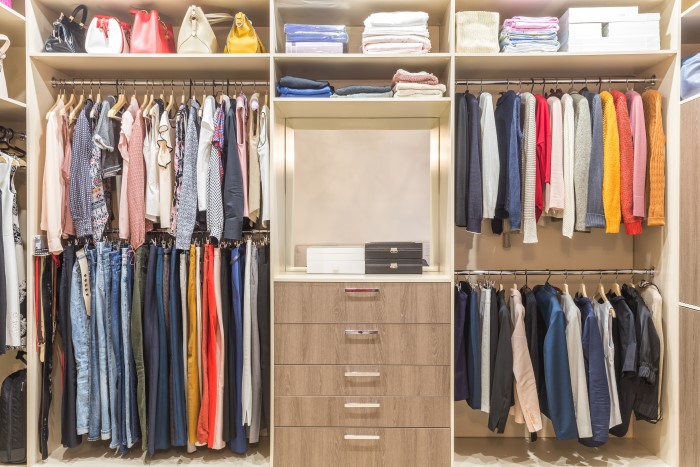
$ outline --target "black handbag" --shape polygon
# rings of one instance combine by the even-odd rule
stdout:
[[[22,464],[26,462],[27,392],[26,384],[27,370],[23,369],[10,375],[4,380],[0,389],[0,435],[0,464]],[[26,363],[22,352],[18,352],[17,358]]]
[[[85,25],[88,12],[86,6],[81,4],[76,7],[68,18],[62,12],[58,19],[53,23],[53,32],[46,41],[43,48],[43,52],[54,53],[86,53],[85,46],[87,31]],[[81,14],[81,19],[77,19],[79,14]]]

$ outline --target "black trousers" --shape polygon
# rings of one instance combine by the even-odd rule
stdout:
[[[63,376],[64,384],[62,396],[61,419],[61,444],[68,449],[80,445],[83,437],[77,435],[76,424],[76,408],[75,403],[77,391],[76,380],[76,370],[74,352],[72,340],[72,326],[70,314],[71,284],[73,267],[75,263],[75,246],[69,245],[63,251],[59,290],[59,300],[57,318],[57,326],[62,340],[64,361]]]

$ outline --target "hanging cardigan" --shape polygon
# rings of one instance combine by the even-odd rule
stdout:
[[[553,96],[548,98],[551,128],[550,127],[551,141],[550,180],[545,192],[545,213],[551,216],[557,217],[560,212],[564,207],[564,187],[563,164],[563,143],[562,110],[561,102],[558,97]]]
[[[570,95],[564,94],[561,99],[563,110],[563,142],[564,194],[564,213],[563,218],[562,233],[565,237],[572,238],[575,224],[575,202],[574,179],[574,150],[575,146],[574,137],[574,115],[573,100]]]
[[[549,109],[547,99],[543,96],[539,94],[535,96],[536,100],[536,116],[537,150],[537,164],[536,177],[535,198],[536,220],[538,221],[544,210],[544,193],[546,185],[549,181],[549,172],[551,164],[551,150],[552,142]]]
[[[666,140],[663,128],[662,113],[662,96],[657,90],[647,90],[642,95],[644,110],[644,114],[647,126],[647,144],[649,161],[648,166],[649,206],[647,222],[648,226],[665,226],[665,216],[664,212],[665,204],[665,144]]]
[[[627,107],[627,102],[624,94],[616,90],[612,92],[615,104],[620,144],[620,191],[622,214],[626,232],[629,235],[641,234],[642,230],[641,220],[634,219],[633,210],[633,184],[634,152],[631,127]]]
[[[585,97],[577,93],[573,93],[572,97],[574,105],[575,130],[574,135],[575,146],[574,155],[574,183],[576,212],[575,231],[586,231],[586,220],[588,205],[588,194],[589,172],[591,153],[591,128],[590,111],[588,101]]]
[[[646,217],[646,183],[647,147],[646,130],[642,98],[640,94],[633,90],[629,90],[626,94],[629,115],[634,149],[633,190],[633,215],[640,220]]]
[[[606,233],[618,233],[620,221],[620,157],[619,136],[613,95],[606,91],[600,94],[602,103],[603,117],[603,147],[604,145],[603,158],[604,167],[603,174],[603,189],[602,193],[606,222]]]
[[[536,219],[536,186],[537,182],[536,178],[537,156],[536,113],[536,98],[530,93],[525,92],[521,94],[523,122],[522,157],[522,162],[521,167],[523,184],[523,196],[522,200],[523,212],[523,221],[522,219],[524,238],[524,243],[538,243]]]
[[[586,228],[605,228],[605,219],[602,196],[603,172],[603,143],[602,110],[601,98],[598,94],[584,90],[582,93],[586,98],[589,104],[591,116],[591,150],[588,183],[588,194],[586,218]]]

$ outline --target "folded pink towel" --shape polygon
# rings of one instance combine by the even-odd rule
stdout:
[[[400,68],[395,74],[392,80],[392,86],[396,84],[401,82],[408,83],[419,83],[436,85],[440,83],[437,77],[431,73],[423,71],[419,72],[409,72]]]
[[[538,30],[559,31],[559,21],[557,17],[527,17],[517,16],[512,18],[511,18],[504,21],[503,28],[505,31],[528,30],[534,29]]]

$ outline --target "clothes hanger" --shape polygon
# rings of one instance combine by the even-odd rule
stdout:
[[[186,90],[185,83],[183,79],[182,90],[182,95],[180,104],[183,105],[185,105],[187,101]]]
[[[97,104],[101,103],[102,99],[101,98],[101,82],[98,82],[98,92],[95,99],[94,98],[94,103]],[[91,110],[90,115],[90,119],[94,119],[98,117],[98,106],[94,105]]]
[[[516,290],[518,290],[517,281],[517,276],[514,270],[513,275],[513,281],[514,279],[513,288]]]
[[[602,283],[602,272],[601,270],[599,277],[599,281],[597,291],[600,296],[600,297],[605,298],[606,294],[605,293],[605,289]]]
[[[75,103],[76,96],[74,87],[73,86],[68,102],[65,103],[63,111],[63,115],[70,115],[70,113]],[[65,94],[65,87],[64,89],[64,96]]]
[[[146,82],[144,95],[143,100],[139,109],[139,111],[143,116],[143,114],[147,107],[149,103],[149,98],[148,89],[149,81],[147,80]]]
[[[582,272],[581,278],[581,282],[579,290],[579,292],[583,298],[588,298],[586,287],[584,279],[584,275]]]
[[[631,275],[631,282],[627,284],[630,287],[634,289],[635,287],[635,276],[634,271]]]
[[[148,97],[148,101],[142,113],[143,118],[148,118],[150,113],[150,111],[154,103],[155,99],[155,84],[152,80],[151,83],[151,92],[149,96]]]
[[[618,278],[618,272],[616,272],[615,278],[615,282],[613,283],[612,290],[615,295],[619,297],[622,296],[621,289],[620,285],[617,280]]]
[[[167,111],[169,118],[171,113],[175,107],[174,85],[174,83],[171,79],[171,92],[165,111],[166,113]]]
[[[568,271],[565,271],[565,274],[563,288],[564,294],[569,295],[568,276]]]
[[[118,98],[115,104],[110,110],[108,114],[109,118],[119,120],[122,118],[119,115],[120,111],[125,107],[127,103],[126,92],[124,87],[121,88],[121,92],[119,92],[120,87],[117,81],[118,94]]]
[[[504,290],[503,281],[503,272],[502,270],[500,274],[499,287],[499,291],[503,291]]]
[[[59,84],[59,91],[56,99],[54,103],[51,108],[47,111],[46,115],[46,119],[48,120],[50,116],[50,115],[62,101],[65,103],[65,96]]]

